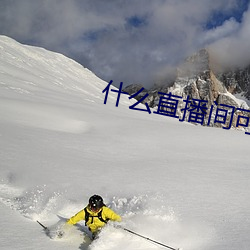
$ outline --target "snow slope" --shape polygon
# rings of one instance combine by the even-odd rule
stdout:
[[[102,250],[106,249],[137,250],[163,249],[157,245],[109,225],[102,232],[99,239],[91,244],[85,233],[84,223],[68,229],[63,239],[50,239],[36,222],[38,219],[51,228],[61,222],[58,215],[67,218],[79,211],[87,204],[89,196],[96,193],[102,195],[107,205],[113,209],[123,217],[123,226],[138,233],[173,247],[180,247],[186,250],[210,250],[214,249],[227,250],[248,250],[250,246],[250,200],[249,137],[244,132],[194,126],[152,113],[142,112],[128,109],[133,102],[125,96],[121,97],[119,107],[115,107],[116,93],[110,92],[106,106],[103,104],[104,98],[102,91],[107,84],[85,68],[62,55],[39,48],[22,45],[7,37],[0,36],[0,201],[1,222],[0,249],[79,249]]]

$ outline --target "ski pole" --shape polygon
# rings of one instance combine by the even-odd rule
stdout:
[[[43,230],[48,230],[48,228],[42,224],[42,223],[37,220],[37,223],[43,227],[45,229]]]
[[[124,230],[130,233],[145,239],[152,242],[167,248],[173,250],[181,250],[178,248],[174,248],[166,245],[162,243],[156,241],[144,236],[130,230],[125,228],[121,228]]]

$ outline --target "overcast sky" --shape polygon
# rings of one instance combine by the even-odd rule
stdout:
[[[147,86],[166,77],[168,71],[175,66],[184,58],[201,48],[211,46],[218,59],[226,63],[250,63],[250,15],[249,0],[0,0],[0,33],[11,37],[22,43],[40,46],[55,51],[60,52],[76,60],[105,80],[114,80],[117,86],[121,80],[127,85],[131,83],[141,83]]]

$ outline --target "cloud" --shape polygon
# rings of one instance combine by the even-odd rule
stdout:
[[[0,33],[10,36],[22,42],[41,46],[51,50],[60,52],[78,61],[102,78],[108,81],[113,79],[117,86],[121,80],[126,84],[135,83],[141,83],[147,85],[151,85],[155,82],[164,80],[167,76],[167,72],[172,72],[172,68],[184,58],[199,49],[213,44],[214,51],[220,52],[222,47],[235,47],[239,39],[243,45],[245,39],[249,38],[247,11],[241,23],[232,15],[241,7],[238,0],[199,0],[154,0],[129,0],[104,0],[50,0],[38,1],[28,0],[16,1],[1,0],[0,5]],[[219,24],[214,19],[216,12],[227,18]],[[213,29],[208,29],[206,24],[214,22]],[[247,43],[242,47],[247,49]],[[232,36],[237,33],[237,37]]]
[[[202,44],[210,44],[214,42],[218,41],[226,37],[230,36],[238,31],[240,27],[240,25],[233,17],[228,20],[225,20],[223,24],[220,26],[218,26],[209,30],[204,31],[204,33],[201,37],[200,42]]]
[[[238,27],[236,29],[232,29],[232,31],[220,39],[215,40],[214,42],[210,44],[210,50],[213,54],[214,58],[218,64],[224,65],[226,67],[244,67],[250,64],[250,58],[249,54],[250,48],[250,9],[243,14],[242,22],[237,24]],[[219,28],[222,29],[227,29],[226,24]]]

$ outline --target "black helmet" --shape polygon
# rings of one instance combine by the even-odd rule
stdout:
[[[90,197],[89,202],[90,209],[94,210],[98,210],[104,206],[103,200],[101,196],[97,195],[94,195]]]

